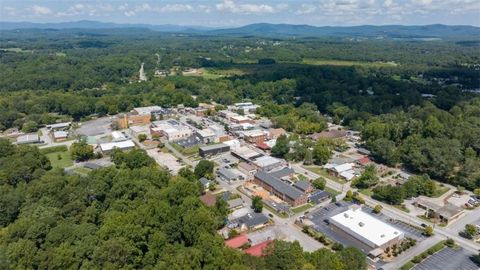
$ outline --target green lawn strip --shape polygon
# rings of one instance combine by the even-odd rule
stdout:
[[[324,190],[329,193],[333,195],[331,196],[336,196],[342,193],[340,192],[328,187],[325,187]]]
[[[403,206],[401,205],[394,205],[392,206],[404,212],[408,213],[411,211],[409,210]]]
[[[369,197],[370,197],[374,194],[373,193],[370,189],[360,189],[359,191],[360,193]]]
[[[433,198],[437,198],[441,196],[446,193],[446,192],[450,190],[449,189],[448,187],[443,187],[439,185],[437,185],[437,188],[435,192],[431,197]]]
[[[296,213],[300,213],[306,211],[306,210],[311,208],[313,205],[309,203],[308,203],[306,204],[305,204],[301,206],[294,208],[291,209],[292,212]]]
[[[90,169],[82,167],[76,167],[73,171],[81,175],[87,176],[91,171]]]

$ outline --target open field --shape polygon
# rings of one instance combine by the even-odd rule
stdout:
[[[246,72],[240,69],[236,68],[225,69],[209,68],[205,68],[201,70],[203,71],[202,77],[206,78],[207,79],[215,79],[237,75],[242,75],[246,74]]]
[[[329,174],[326,170],[318,166],[301,166],[304,168],[321,176],[332,180],[341,184],[347,183],[346,182],[346,181],[342,179]]]
[[[307,59],[303,59],[302,64],[313,65],[319,65],[340,66],[356,66],[377,67],[393,67],[397,66],[397,64],[393,62],[367,62],[357,61],[335,60],[329,60],[313,59],[305,58]]]
[[[53,168],[64,168],[69,167],[73,165],[73,162],[68,151],[61,151],[59,152],[54,152],[46,154],[47,158],[49,159]]]

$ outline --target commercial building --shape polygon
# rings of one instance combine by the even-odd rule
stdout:
[[[329,199],[331,195],[331,194],[327,192],[322,190],[318,190],[318,191],[313,192],[309,197],[310,202],[317,204],[321,203]]]
[[[58,123],[49,125],[46,125],[46,128],[53,131],[68,130],[70,128],[71,124],[71,122],[66,122],[62,123]]]
[[[130,130],[132,135],[135,135],[133,136],[138,137],[138,135],[143,134],[147,135],[150,134],[150,130],[148,126],[133,126],[129,127]]]
[[[382,251],[380,254],[388,248],[394,245],[398,245],[404,238],[404,233],[392,226],[362,211],[360,207],[355,209],[349,209],[330,218],[330,225],[334,231],[351,239],[355,243],[357,247],[368,253],[374,253],[378,254],[380,249]]]
[[[211,145],[200,147],[199,150],[199,155],[202,157],[213,156],[221,153],[225,153],[230,151],[230,146],[222,143],[220,144]]]
[[[238,166],[238,169],[242,172],[246,174],[249,179],[257,172],[257,168],[254,166],[248,163],[242,162],[240,162]]]
[[[24,134],[26,135],[22,135],[18,137],[17,138],[16,143],[19,144],[28,144],[39,143],[41,142],[39,137],[38,134]]]
[[[244,124],[248,123],[249,124],[253,124],[254,122],[253,120],[247,117],[239,115],[231,115],[230,118],[229,118],[232,123],[239,124]]]
[[[190,137],[193,133],[191,129],[177,121],[172,119],[168,120],[157,121],[153,122],[150,129],[152,136],[156,135],[165,137],[169,141],[175,141],[183,139]]]
[[[201,141],[206,144],[215,142],[217,138],[216,133],[212,130],[208,128],[206,129],[197,130],[196,129],[195,134],[200,140]]]
[[[148,115],[150,116],[159,112],[162,111],[162,107],[158,106],[148,106],[146,107],[138,107],[133,109],[133,112],[139,115]]]
[[[257,130],[249,130],[240,132],[240,135],[247,141],[251,143],[264,142],[268,137],[268,132],[261,130],[255,129]]]
[[[217,172],[217,176],[221,179],[227,181],[235,181],[239,179],[239,176],[229,169],[224,167],[220,167]]]
[[[122,114],[117,119],[117,123],[119,128],[121,129],[125,129],[131,126],[140,125],[146,125],[150,124],[151,116],[146,114],[142,115]]]
[[[279,167],[283,165],[283,161],[280,159],[269,156],[261,156],[252,161],[252,164],[256,166],[259,170],[269,171]]]
[[[304,193],[311,193],[313,191],[313,187],[312,186],[308,181],[300,180],[293,184],[294,187],[298,189]]]
[[[124,140],[126,141],[115,142],[103,143],[98,146],[100,146],[100,150],[104,153],[108,153],[112,151],[113,149],[128,150],[133,149],[135,146],[134,142],[131,140]]]
[[[249,213],[231,222],[231,227],[238,228],[243,231],[244,230],[258,229],[263,227],[268,224],[269,219],[268,218],[268,217],[261,213]]]
[[[435,203],[430,200],[426,198],[419,197],[414,204],[421,209],[425,210],[425,216],[431,218],[435,219],[439,221],[448,225],[455,221],[465,213],[464,209],[449,203],[442,205]]]
[[[242,146],[235,149],[232,149],[232,155],[246,162],[251,162],[255,159],[259,157],[263,156],[263,154],[256,151],[246,146]]]
[[[124,141],[128,139],[125,134],[119,131],[113,131],[111,134],[112,140],[113,142],[117,142]]]
[[[305,193],[282,181],[278,178],[266,172],[262,171],[258,171],[254,176],[253,182],[260,186],[274,195],[278,197],[289,204],[293,206],[301,205],[307,203],[308,199]]]
[[[260,257],[265,256],[265,250],[272,242],[273,244],[273,240],[268,240],[252,246],[251,247],[244,250],[245,253],[251,255],[251,256]]]

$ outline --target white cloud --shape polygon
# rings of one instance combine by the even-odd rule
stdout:
[[[302,15],[309,14],[315,12],[317,8],[316,6],[309,4],[302,4],[299,9],[295,12],[295,14]]]
[[[53,13],[51,9],[47,7],[37,5],[33,5],[30,10],[36,15],[49,15]]]
[[[135,15],[137,14],[133,11],[125,11],[124,14],[125,16],[130,17]]]
[[[194,10],[192,6],[187,4],[167,4],[159,9],[160,12],[190,12]]]
[[[223,2],[216,5],[217,10],[222,11],[234,13],[245,14],[256,14],[273,13],[277,12],[275,8],[269,5],[265,4],[238,4],[234,2],[236,1],[230,0],[223,0]]]

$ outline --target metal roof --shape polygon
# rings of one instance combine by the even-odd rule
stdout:
[[[310,183],[306,181],[302,180],[300,180],[296,182],[292,185],[295,187],[303,191],[305,191],[311,187]]]
[[[295,188],[283,182],[277,178],[270,174],[263,171],[260,171],[255,174],[255,177],[264,182],[272,187],[277,191],[294,200],[299,198],[304,195],[303,194],[302,192]]]

